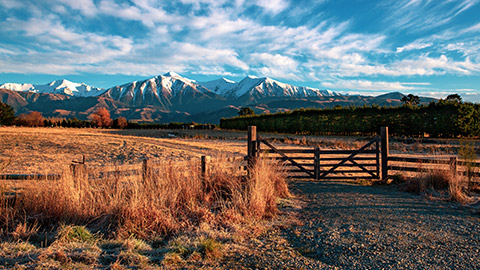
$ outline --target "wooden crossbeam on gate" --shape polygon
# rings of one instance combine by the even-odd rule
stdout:
[[[363,151],[377,141],[377,138],[376,138],[372,140],[359,149],[354,151],[346,158],[345,158],[339,163],[335,165],[329,170],[320,175],[320,178],[324,178],[325,177],[330,173],[331,173],[338,168],[348,161],[349,161],[355,164],[356,163],[353,159],[353,157],[354,157]],[[374,177],[376,177],[377,176],[373,174],[362,166],[359,166],[360,168],[370,174]],[[358,162],[357,165],[358,167]]]
[[[269,153],[281,155],[278,157],[266,157],[266,159],[279,160],[287,163],[288,166],[294,168],[287,171],[297,174],[292,176],[295,178],[312,178],[316,180],[325,179],[338,179],[342,177],[346,179],[361,178],[383,179],[383,174],[388,174],[388,130],[382,129],[381,135],[374,138],[357,150],[323,150],[318,147],[298,149],[280,149],[265,139],[261,139],[256,132],[256,126],[250,126],[248,136],[248,157],[250,168],[259,156],[259,153]],[[331,174],[338,174],[341,173],[348,173],[355,174],[355,176],[328,176]],[[267,147],[260,152],[261,144]],[[368,175],[367,177],[358,175],[362,173]],[[338,157],[338,155],[349,155],[346,157]],[[303,172],[304,176],[298,174]],[[368,149],[373,146],[374,149]],[[384,150],[386,154],[384,158]],[[337,170],[340,168],[344,170]]]

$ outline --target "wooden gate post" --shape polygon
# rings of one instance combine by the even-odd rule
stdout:
[[[377,136],[375,143],[375,149],[376,161],[375,159],[376,165],[376,173],[377,179],[379,179],[381,178],[380,171],[380,165],[381,167],[380,160],[380,138]]]
[[[382,174],[382,181],[386,181],[388,177],[388,167],[389,147],[389,140],[388,127],[382,127],[381,130],[381,154],[382,170],[381,168]]]
[[[72,174],[74,178],[84,178],[87,174],[86,164],[78,163],[76,164],[71,164],[70,166]]]
[[[319,180],[320,176],[320,149],[317,145],[315,148],[314,159],[314,170],[315,180]]]
[[[257,155],[257,145],[258,147],[257,140],[257,131],[256,126],[249,126],[248,129],[248,134],[247,139],[248,137],[248,143],[247,147],[248,147],[247,151],[248,161],[248,166],[253,169]]]

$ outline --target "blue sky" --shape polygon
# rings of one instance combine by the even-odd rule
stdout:
[[[0,0],[0,83],[9,82],[44,83],[61,78],[105,88],[173,71],[189,78],[203,81],[224,77],[237,81],[248,75],[265,76],[295,85],[329,89],[345,93],[374,95],[394,91],[442,98],[451,93],[460,93],[465,100],[480,102],[480,0],[378,0],[262,0],[258,1],[238,0],[191,0],[169,1],[139,0]]]

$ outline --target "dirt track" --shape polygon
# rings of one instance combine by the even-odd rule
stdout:
[[[301,182],[291,182],[292,189],[300,201],[301,209],[286,208],[285,223],[276,226],[258,242],[251,243],[251,249],[257,252],[235,257],[235,261],[240,262],[241,267],[256,267],[272,269],[316,269],[320,268],[359,269],[480,269],[480,216],[473,214],[466,208],[452,202],[429,201],[417,195],[397,191],[394,187],[362,186],[345,182]]]

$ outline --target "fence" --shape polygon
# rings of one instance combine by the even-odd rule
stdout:
[[[330,150],[320,149],[319,147],[298,149],[279,149],[266,140],[260,138],[257,133],[255,126],[249,126],[248,131],[248,149],[247,156],[250,166],[261,154],[276,154],[276,157],[266,157],[278,160],[283,161],[286,166],[295,168],[288,170],[291,178],[308,178],[317,180],[332,179],[377,179],[386,180],[394,171],[411,172],[422,172],[430,170],[437,170],[435,171],[447,170],[453,173],[468,176],[470,179],[474,177],[480,177],[480,172],[474,172],[475,168],[480,168],[480,162],[473,161],[459,160],[455,157],[436,156],[419,158],[415,157],[404,157],[390,154],[388,127],[382,127],[379,134],[363,146],[355,150]],[[266,150],[261,148],[262,144],[266,146]],[[442,168],[446,165],[448,169]],[[333,177],[332,174],[338,174]]]
[[[451,172],[449,173],[464,175],[472,178],[475,177],[477,178],[480,177],[480,172],[473,171],[476,168],[480,168],[480,162],[468,161],[462,160],[458,160],[457,157],[425,157],[421,158],[413,157],[393,156],[389,156],[388,161],[390,165],[388,165],[388,170],[392,171],[411,172],[422,172],[435,170],[436,171]],[[444,168],[447,167],[448,169]]]
[[[373,179],[386,178],[386,175],[380,175],[380,169],[381,165],[387,166],[387,164],[380,163],[380,157],[381,153],[388,153],[388,151],[380,151],[380,144],[383,149],[388,149],[388,128],[382,128],[381,136],[376,136],[367,143],[358,149],[352,150],[325,150],[318,147],[298,149],[280,149],[271,144],[268,140],[263,139],[258,136],[255,125],[248,128],[248,146],[247,157],[250,167],[260,155],[264,158],[275,159],[284,162],[291,178],[311,178],[316,180],[331,179]],[[265,154],[274,154],[274,156],[269,156],[265,157]],[[263,150],[262,146],[267,146]],[[386,169],[381,171],[387,171]]]
[[[157,171],[156,167],[163,162],[161,162],[149,159],[145,159],[139,164],[124,165],[117,167],[90,167],[86,164],[84,155],[83,161],[73,161],[70,167],[70,171],[74,177],[87,177],[90,179],[100,179],[105,177],[118,176],[141,175],[144,180],[149,178],[154,173]],[[208,156],[201,156],[200,161],[197,165],[201,173],[205,177],[211,173],[213,166],[217,170],[224,170],[235,171],[239,173],[246,173],[247,167],[245,163],[245,157],[215,158]],[[62,174],[7,174],[3,175],[0,175],[0,180],[41,180],[50,179],[54,180],[60,178]]]
[[[208,175],[212,167],[224,166],[229,163],[234,164],[231,169],[244,172],[254,164],[257,158],[263,154],[263,158],[279,160],[287,166],[291,178],[308,178],[317,180],[330,179],[377,179],[386,180],[393,171],[412,172],[423,172],[427,170],[446,170],[470,177],[480,177],[480,172],[475,172],[476,168],[480,168],[480,162],[473,161],[459,160],[455,157],[444,157],[438,156],[421,158],[390,155],[389,150],[389,140],[388,127],[382,127],[380,134],[358,149],[354,150],[340,150],[320,149],[319,147],[298,149],[279,149],[267,140],[262,138],[257,134],[255,126],[248,126],[247,157],[225,158],[212,158],[208,156],[201,157],[199,166],[203,175]],[[141,164],[128,165],[117,168],[96,168],[97,173],[93,174],[91,169],[86,166],[85,155],[81,161],[72,161],[71,168],[73,175],[86,175],[90,178],[100,178],[112,175],[141,175],[145,179],[154,172],[154,166],[160,162],[146,159]],[[7,175],[0,175],[0,180],[52,179],[59,178],[59,174],[40,175],[36,174],[11,174]],[[236,162],[240,162],[247,161],[247,166]]]

